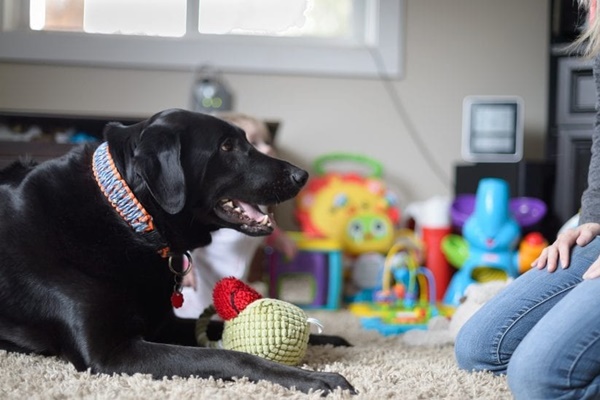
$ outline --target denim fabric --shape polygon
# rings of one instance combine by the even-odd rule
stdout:
[[[600,236],[586,246],[574,247],[569,268],[550,273],[545,270],[532,270],[522,275],[480,309],[461,329],[455,342],[455,355],[460,368],[471,371],[487,370],[499,374],[507,374],[509,386],[516,399],[587,399],[600,398],[600,278],[583,281],[581,277],[590,265],[600,254]]]

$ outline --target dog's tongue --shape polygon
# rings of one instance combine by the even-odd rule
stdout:
[[[270,216],[265,214],[256,206],[237,199],[222,199],[215,210],[216,212],[223,220],[240,226],[242,231],[258,233],[263,232],[268,233],[268,231],[273,229],[274,222],[272,221]]]
[[[244,214],[248,217],[258,222],[262,221],[264,219],[265,215],[259,210],[254,206],[248,203],[239,200],[235,200],[236,205],[240,207],[244,210]]]

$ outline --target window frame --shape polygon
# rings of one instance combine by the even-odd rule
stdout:
[[[0,62],[16,62],[171,70],[193,70],[206,65],[226,72],[377,77],[385,76],[399,79],[402,75],[404,40],[403,34],[404,16],[404,0],[366,0],[365,15],[365,44],[355,44],[340,40],[284,37],[271,37],[240,35],[210,35],[197,33],[197,6],[191,6],[196,1],[188,1],[187,35],[180,38],[95,34],[77,32],[35,31],[29,29],[28,7],[22,7],[24,0],[17,0],[17,6],[10,0],[0,0]],[[375,60],[376,54],[381,62]]]

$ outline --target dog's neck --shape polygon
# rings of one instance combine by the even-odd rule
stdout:
[[[112,206],[117,212],[129,225],[134,231],[149,238],[151,242],[156,244],[156,249],[159,254],[164,257],[168,257],[170,249],[154,225],[153,219],[136,197],[117,169],[110,154],[107,142],[103,142],[94,152],[92,164],[93,173],[101,191],[106,197]]]

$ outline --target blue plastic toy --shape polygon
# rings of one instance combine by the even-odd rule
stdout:
[[[448,305],[457,306],[468,285],[477,281],[475,278],[476,274],[501,272],[500,276],[509,277],[515,277],[519,275],[517,246],[520,238],[520,226],[511,214],[509,206],[509,189],[506,181],[494,178],[485,178],[480,181],[476,195],[474,212],[465,221],[462,232],[465,240],[468,245],[466,260],[452,278],[444,298],[444,303]]]

